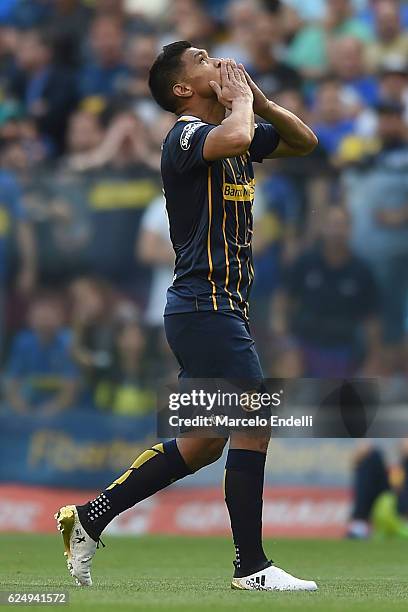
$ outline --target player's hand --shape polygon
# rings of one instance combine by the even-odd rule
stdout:
[[[250,87],[245,77],[243,70],[239,68],[234,60],[221,60],[221,87],[216,81],[210,81],[210,85],[216,94],[219,101],[225,108],[231,110],[232,108],[233,101],[242,99],[253,101],[253,95]]]
[[[262,116],[262,113],[267,109],[269,101],[265,95],[252,79],[246,70],[243,64],[239,64],[238,67],[242,71],[245,76],[247,82],[253,94],[253,109],[255,114]]]

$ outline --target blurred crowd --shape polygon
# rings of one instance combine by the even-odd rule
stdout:
[[[175,118],[154,105],[146,83],[149,68],[164,43],[185,39],[217,56],[241,60],[268,97],[299,115],[317,134],[320,144],[310,157],[265,162],[257,167],[254,244],[256,278],[252,296],[251,320],[266,375],[285,377],[382,376],[387,401],[407,402],[408,341],[408,3],[391,0],[5,0],[0,2],[0,343],[2,355],[2,395],[7,405],[20,412],[39,411],[50,414],[75,406],[126,414],[143,414],[153,408],[158,381],[172,379],[178,371],[163,336],[162,315],[167,287],[171,284],[173,259],[160,182],[160,145]]]

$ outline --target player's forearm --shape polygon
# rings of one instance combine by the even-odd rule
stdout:
[[[254,135],[254,116],[251,97],[246,98],[239,98],[232,101],[232,109],[230,115],[225,119],[223,121],[219,127],[223,130],[223,136],[229,140],[235,140],[237,143],[237,147],[242,146],[243,151],[247,150],[251,143]]]
[[[291,112],[278,105],[272,101],[268,100],[266,104],[256,112],[264,119],[273,125],[283,140],[300,154],[306,154],[310,152],[316,147],[318,140],[314,133],[301,119]]]

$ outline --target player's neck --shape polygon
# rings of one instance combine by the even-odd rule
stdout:
[[[225,107],[216,101],[209,99],[204,99],[195,104],[184,108],[181,115],[188,115],[196,117],[207,123],[218,125],[224,120],[226,111]]]

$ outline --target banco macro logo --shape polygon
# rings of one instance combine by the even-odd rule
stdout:
[[[223,195],[225,200],[252,201],[254,197],[255,187],[255,181],[253,180],[248,183],[244,184],[240,184],[224,183],[223,190]]]

